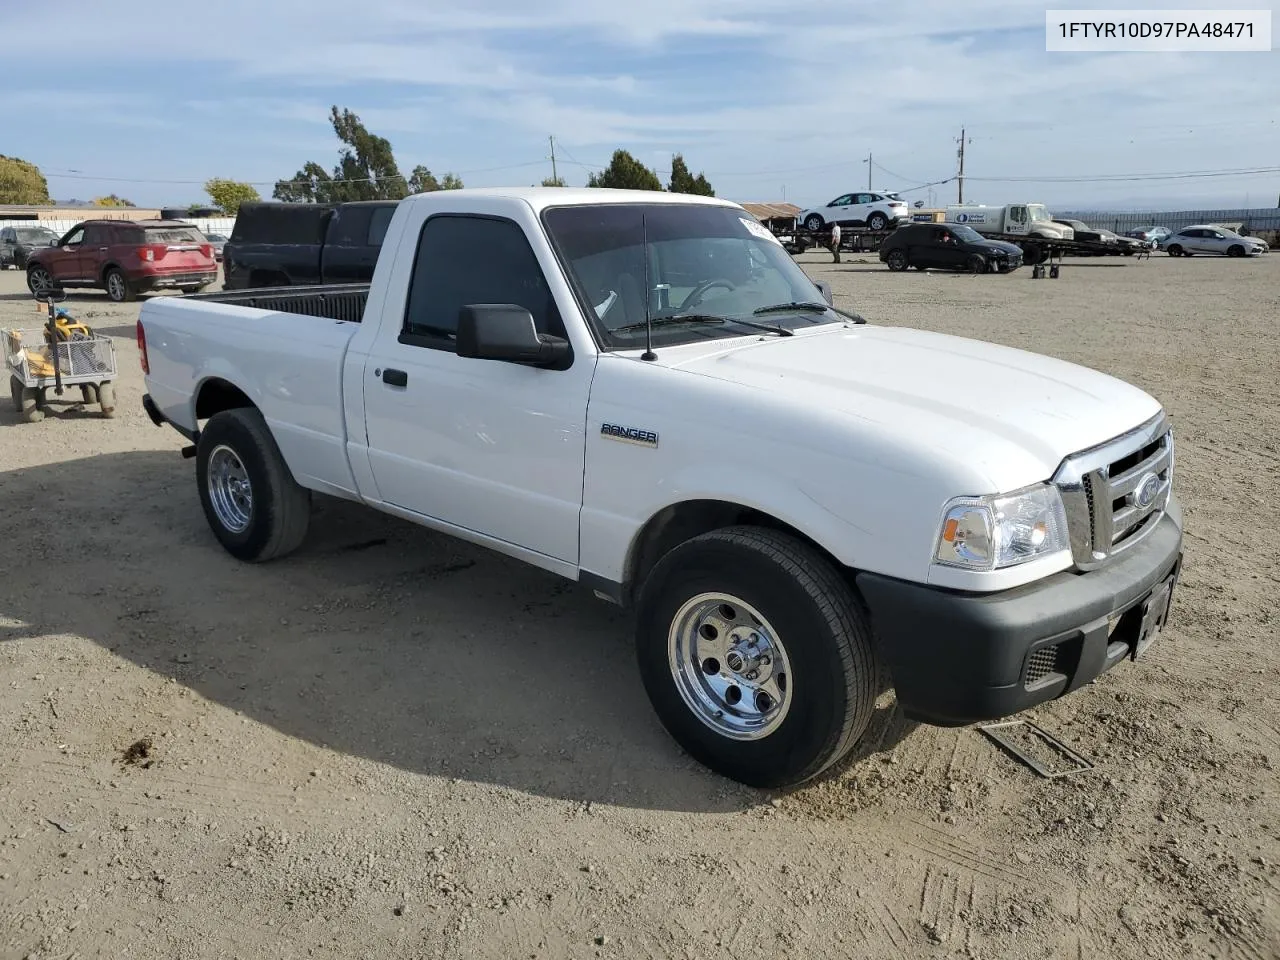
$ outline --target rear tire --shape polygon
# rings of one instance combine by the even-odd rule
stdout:
[[[197,479],[200,499],[209,525],[222,546],[235,557],[246,562],[264,562],[296,550],[305,539],[309,523],[311,492],[296,483],[260,411],[251,406],[222,411],[210,419],[197,444]]]
[[[114,418],[116,410],[116,400],[113,382],[103,382],[97,386],[96,390],[101,414],[105,418]]]
[[[110,300],[117,303],[133,301],[138,297],[136,291],[118,268],[111,268],[104,274],[104,287]]]
[[[641,677],[658,717],[673,739],[696,760],[722,776],[759,788],[791,786],[811,779],[845,756],[866,729],[873,711],[879,677],[868,620],[854,592],[816,549],[790,534],[757,527],[741,526],[717,530],[688,540],[666,554],[647,577],[637,599],[636,648]]]
[[[868,220],[868,227],[872,230],[878,231],[885,229],[888,223],[888,217],[881,213],[877,212],[871,215]]]

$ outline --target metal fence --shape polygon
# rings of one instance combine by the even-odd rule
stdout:
[[[1109,229],[1121,234],[1129,230],[1152,226],[1162,226],[1174,231],[1196,224],[1241,224],[1245,233],[1256,234],[1280,231],[1280,208],[1240,208],[1233,209],[1199,210],[1167,212],[1154,211],[1128,212],[1103,211],[1055,212],[1054,216],[1063,219],[1076,219],[1096,228]]]
[[[48,220],[14,219],[0,219],[0,228],[11,226],[16,227],[45,227],[62,236],[84,220],[93,218],[91,213],[78,219],[52,219]],[[183,218],[183,222],[192,224],[205,233],[217,233],[229,237],[235,222],[235,217],[223,217],[221,218]]]

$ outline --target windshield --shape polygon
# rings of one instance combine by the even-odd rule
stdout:
[[[645,345],[646,286],[651,318],[697,315],[750,320],[756,309],[795,302],[825,304],[824,296],[767,229],[734,207],[686,203],[618,203],[548,208],[542,215],[549,237],[603,344],[616,349],[633,349]],[[729,336],[760,336],[760,328],[729,322],[718,324],[667,322],[653,329],[653,345],[683,343]],[[770,314],[767,322],[787,329],[839,320],[833,311],[799,308]]]
[[[980,241],[984,239],[979,233],[972,228],[964,225],[953,225],[949,224],[948,227],[957,238],[969,242]]]
[[[52,239],[56,239],[57,235],[50,230],[37,228],[20,228],[15,230],[15,234],[18,241],[28,243],[32,242],[45,243]]]
[[[1052,219],[1048,211],[1043,205],[1037,204],[1030,204],[1028,207],[1029,214],[1031,221],[1047,221]]]

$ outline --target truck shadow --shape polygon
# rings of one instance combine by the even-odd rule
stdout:
[[[0,626],[0,640],[67,633],[85,637],[148,671],[173,679],[217,704],[291,737],[417,773],[488,782],[550,797],[667,810],[730,811],[760,804],[765,795],[711,774],[678,750],[654,716],[635,669],[630,618],[577,585],[487,551],[349,503],[318,498],[310,536],[298,554],[254,567],[228,556],[209,532],[195,491],[193,463],[168,450],[109,454],[0,473],[0,530],[13,558],[29,552],[28,562],[9,564],[2,614],[28,626]],[[117,739],[162,734],[162,730],[120,730]],[[57,602],[49,601],[50,570],[58,571]],[[58,529],[73,507],[75,522]]]

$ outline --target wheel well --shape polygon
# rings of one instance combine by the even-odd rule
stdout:
[[[227,381],[213,377],[202,385],[197,396],[195,413],[197,421],[207,419],[222,411],[230,409],[255,406],[251,399],[237,387]]]
[[[99,281],[105,284],[108,272],[113,269],[120,269],[118,264],[113,262],[109,262],[104,265],[100,273]]]
[[[817,550],[849,584],[853,585],[853,572],[813,539],[794,527],[760,510],[729,502],[713,500],[695,500],[672,505],[661,510],[648,521],[636,537],[628,556],[622,592],[624,604],[631,605],[646,577],[662,556],[681,543],[714,530],[737,525],[752,525],[790,534]]]

